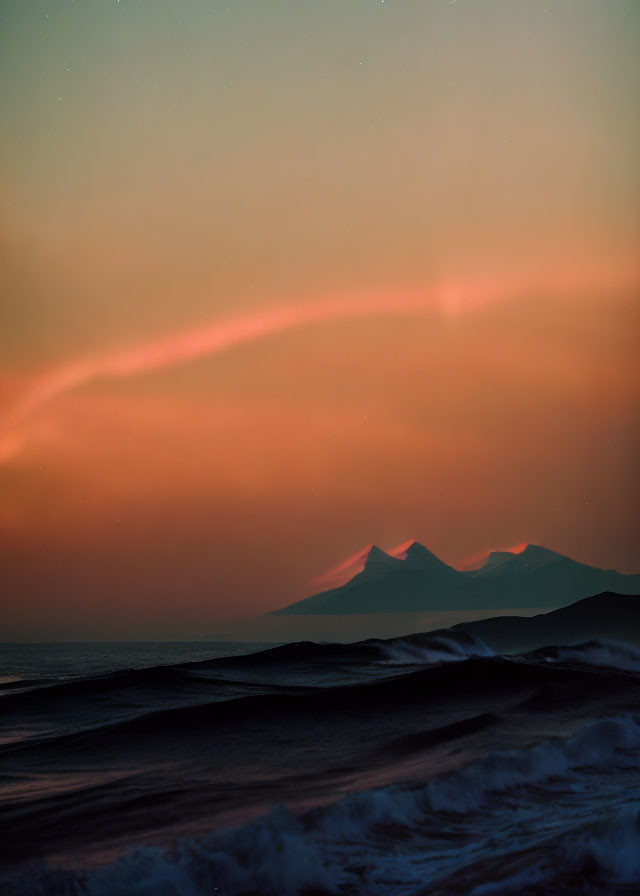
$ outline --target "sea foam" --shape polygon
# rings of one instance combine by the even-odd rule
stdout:
[[[171,852],[155,848],[141,848],[105,866],[86,873],[43,870],[30,876],[29,881],[4,890],[11,896],[248,896],[297,896],[303,892],[390,894],[417,892],[438,853],[429,854],[427,830],[437,831],[439,819],[459,817],[464,825],[469,815],[481,811],[483,818],[504,810],[505,794],[526,801],[530,786],[542,787],[550,782],[578,783],[594,773],[636,770],[640,765],[640,719],[629,716],[594,720],[564,740],[549,740],[527,749],[494,752],[459,769],[412,787],[392,786],[351,794],[330,806],[297,815],[279,807],[257,821],[237,829],[214,832],[201,840],[185,839]],[[561,870],[566,874],[591,864],[604,880],[631,881],[640,873],[640,825],[637,812],[614,818],[612,823],[590,828],[557,845],[555,862],[526,867],[498,883],[486,882],[472,890],[478,896],[514,891],[546,879]],[[380,848],[392,829],[402,834],[402,843],[422,838],[416,852],[405,860]],[[391,866],[396,876],[394,885],[387,885]]]

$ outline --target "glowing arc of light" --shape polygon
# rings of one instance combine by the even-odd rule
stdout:
[[[151,372],[197,359],[274,334],[309,325],[350,318],[423,314],[439,310],[450,317],[517,297],[535,290],[554,290],[569,294],[579,294],[589,289],[625,289],[638,283],[637,264],[610,266],[565,263],[543,271],[536,269],[518,277],[496,276],[449,280],[418,290],[411,291],[326,297],[296,304],[281,305],[220,320],[93,359],[83,359],[65,364],[46,373],[35,381],[5,420],[0,433],[0,462],[13,456],[21,450],[26,438],[23,425],[37,410],[62,395],[96,380],[123,378]]]
[[[305,303],[278,306],[224,319],[93,359],[79,360],[65,364],[46,373],[36,380],[5,421],[4,432],[0,441],[0,460],[10,441],[14,444],[22,441],[19,429],[36,411],[66,393],[100,379],[120,379],[152,372],[198,359],[271,335],[314,324],[344,319],[386,315],[391,316],[428,313],[439,307],[450,310],[451,303],[457,301],[460,287],[444,286],[436,288],[395,293],[325,298]],[[482,304],[505,293],[492,281],[475,280],[464,287],[468,303]]]

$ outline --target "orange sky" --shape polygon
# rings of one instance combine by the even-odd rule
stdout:
[[[111,4],[9,0],[0,11],[0,95],[7,113],[0,143],[2,194],[0,288],[0,626],[11,637],[184,636],[212,632],[220,620],[263,612],[309,593],[309,581],[371,541],[389,547],[414,536],[454,565],[489,548],[535,541],[598,565],[640,572],[638,509],[640,274],[638,263],[640,125],[638,119],[637,8],[624,0],[402,2],[281,0],[228,3],[125,0]]]

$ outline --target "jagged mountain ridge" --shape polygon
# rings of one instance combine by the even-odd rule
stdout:
[[[483,566],[476,570],[460,571],[446,564],[420,543],[412,540],[388,553],[374,545],[367,546],[364,567],[344,583],[274,611],[270,615],[386,613],[544,607],[559,607],[604,591],[631,594],[640,592],[640,575],[629,575],[586,565],[540,545],[528,545],[518,553],[503,551],[492,552]]]

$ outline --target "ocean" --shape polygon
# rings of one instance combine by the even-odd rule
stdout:
[[[90,641],[86,642],[18,643],[0,643],[0,684],[12,678],[16,681],[49,679],[56,681],[123,670],[194,662],[255,652],[275,645],[269,642],[145,641],[102,642]]]
[[[596,641],[570,646],[546,645],[524,654],[497,654],[471,633],[452,629],[384,640],[372,639],[351,644],[301,642],[278,645],[239,643],[113,643],[1,645],[0,658],[0,893],[6,896],[374,896],[443,896],[447,894],[627,894],[640,892],[640,650],[632,645]]]

